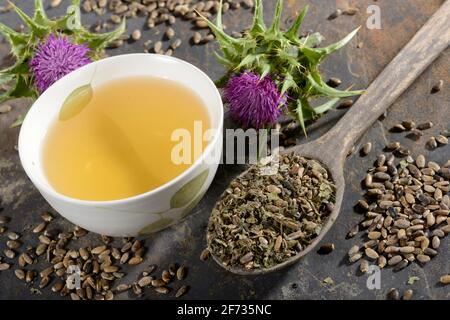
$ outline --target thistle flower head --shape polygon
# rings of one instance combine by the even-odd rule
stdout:
[[[229,110],[232,117],[244,126],[249,127],[261,128],[268,124],[274,123],[281,113],[280,106],[284,104],[285,99],[278,90],[276,85],[270,77],[266,76],[262,79],[256,74],[249,72],[245,72],[231,77],[225,89],[224,96],[225,100],[229,103]]]
[[[29,64],[31,70],[34,76],[35,84],[40,93],[44,92],[48,87],[61,78],[71,72],[91,62],[91,60],[88,54],[90,50],[85,44],[80,45],[71,43],[67,37],[50,34],[43,43],[39,44],[34,55]]]

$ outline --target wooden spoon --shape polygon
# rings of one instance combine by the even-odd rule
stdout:
[[[317,140],[286,149],[283,153],[295,152],[304,157],[318,160],[328,168],[337,187],[335,207],[323,227],[321,232],[303,251],[280,264],[264,269],[247,270],[223,265],[219,259],[213,254],[214,260],[228,271],[242,275],[253,275],[262,274],[278,270],[295,262],[312,250],[323,238],[337,219],[340,209],[345,187],[343,172],[344,162],[349,151],[361,136],[413,82],[424,70],[450,43],[450,0],[447,0],[415,35],[410,41],[378,76],[356,103],[333,128]],[[211,242],[207,234],[208,247]]]

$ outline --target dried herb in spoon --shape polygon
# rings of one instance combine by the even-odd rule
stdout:
[[[207,231],[208,250],[227,268],[247,270],[264,269],[273,267],[298,254],[320,234],[322,228],[333,208],[336,189],[328,172],[318,161],[306,159],[294,153],[280,156],[278,172],[272,175],[266,175],[260,174],[277,163],[273,161],[265,165],[254,166],[233,181],[224,193],[212,212]]]

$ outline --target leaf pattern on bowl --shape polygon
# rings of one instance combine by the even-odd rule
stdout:
[[[80,113],[88,104],[91,100],[93,95],[93,89],[91,84],[86,84],[75,89],[67,96],[62,105],[59,114],[59,121],[66,121],[74,117]]]
[[[201,173],[197,176],[191,180],[178,190],[172,197],[170,201],[170,205],[171,209],[177,208],[181,208],[189,204],[196,195],[201,189],[209,173],[209,169],[206,169]]]

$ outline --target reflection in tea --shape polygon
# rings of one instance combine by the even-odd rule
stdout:
[[[190,89],[174,81],[159,78],[143,77],[135,77],[115,80],[94,88],[92,98],[79,114],[65,121],[57,120],[50,128],[43,147],[43,167],[49,183],[60,193],[77,199],[102,201],[121,199],[137,195],[159,187],[178,176],[192,164],[174,163],[171,158],[171,151],[178,144],[170,139],[174,131],[181,128],[193,133],[195,121],[202,123],[202,131],[211,128],[208,113],[200,97]],[[199,153],[194,151],[194,143],[192,147],[193,162],[199,157]],[[203,151],[208,142],[202,140]]]

